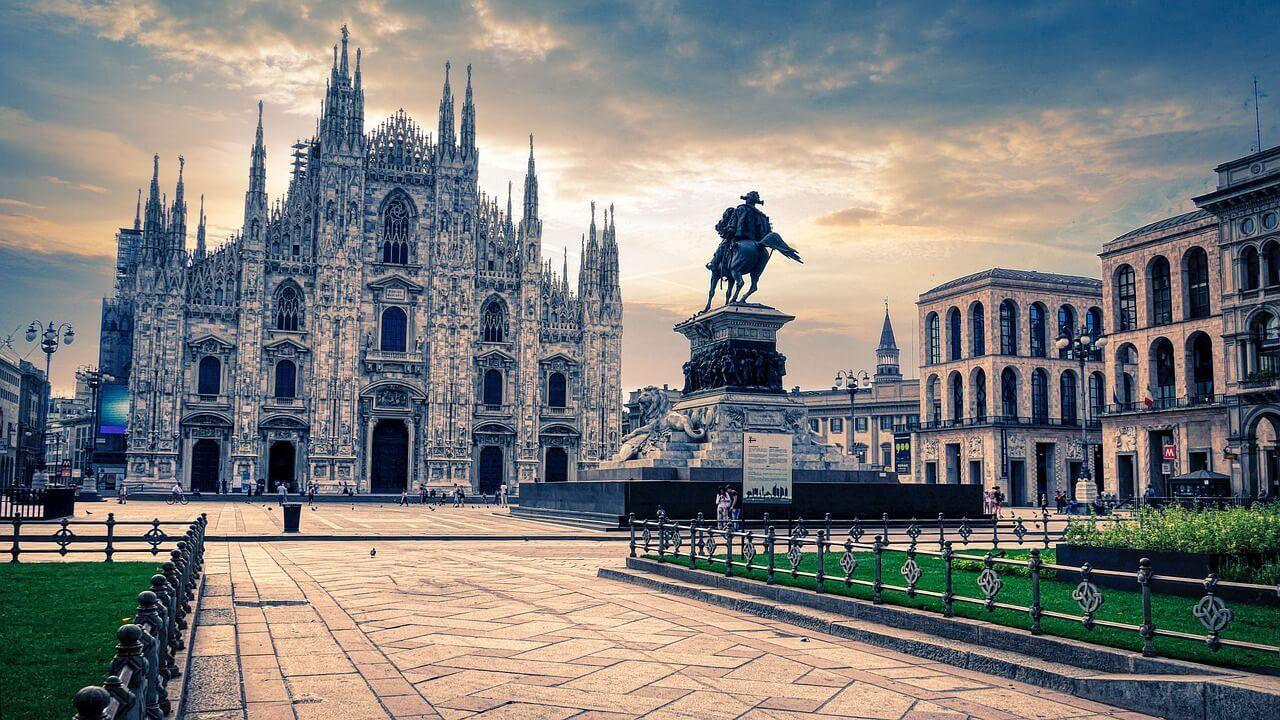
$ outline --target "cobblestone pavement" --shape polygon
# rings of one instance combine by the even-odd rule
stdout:
[[[594,577],[600,566],[622,567],[623,546],[590,542],[345,542],[214,543],[207,552],[206,585],[194,646],[186,717],[190,720],[355,720],[386,718],[720,718],[781,719],[817,717],[960,719],[1144,717],[1069,696],[946,666],[767,620]]]
[[[565,526],[510,517],[505,508],[481,505],[469,505],[461,508],[415,504],[403,507],[391,501],[386,503],[361,503],[317,502],[313,508],[303,505],[300,526],[301,535],[350,536],[477,536],[594,536],[602,533]],[[209,515],[208,535],[225,538],[281,535],[282,531],[282,511],[273,497],[260,501],[193,501],[187,505],[169,505],[162,501],[131,501],[122,505],[114,501],[77,504],[75,520],[104,521],[109,513],[114,513],[117,520],[152,520],[189,522],[201,513]]]

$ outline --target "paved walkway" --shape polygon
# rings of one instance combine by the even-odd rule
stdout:
[[[1144,718],[1084,700],[959,669],[595,577],[599,566],[622,567],[624,553],[619,545],[590,542],[348,542],[215,543],[208,550],[206,590],[197,627],[187,708],[189,720],[356,720],[390,718],[767,718],[848,717],[893,719]]]

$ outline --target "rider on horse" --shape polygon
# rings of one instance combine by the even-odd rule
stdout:
[[[731,256],[731,252],[738,241],[747,240],[760,241],[773,230],[768,217],[756,207],[764,202],[757,191],[752,190],[739,198],[745,201],[735,208],[727,208],[715,228],[717,233],[721,238],[721,242],[707,268],[713,270]]]

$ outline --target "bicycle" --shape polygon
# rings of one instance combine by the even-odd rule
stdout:
[[[190,501],[188,497],[184,494],[175,495],[171,493],[166,499],[165,501],[167,505],[188,505]]]

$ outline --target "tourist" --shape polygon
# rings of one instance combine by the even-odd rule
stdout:
[[[1065,504],[1065,497],[1062,489],[1057,489],[1054,494],[1055,510],[1057,514],[1062,514]]]
[[[1040,493],[1038,498],[1039,502],[1039,507],[1041,508],[1042,512],[1047,509],[1047,499],[1044,493]]]
[[[465,487],[460,485],[458,489],[458,501],[460,507],[466,507],[466,491]]]
[[[500,485],[498,494],[499,500],[499,505],[502,507],[508,507],[508,490],[505,482]]]
[[[725,486],[717,488],[716,500],[715,504],[717,525],[717,529],[725,529],[727,525],[731,503],[728,492]]]
[[[118,487],[118,491],[117,504],[127,504],[128,487],[126,482],[122,479]]]
[[[729,487],[727,490],[729,497],[729,510],[732,530],[741,530],[741,516],[742,512],[741,499],[735,488]]]
[[[409,503],[407,489],[403,489],[401,493],[400,502],[400,506],[408,506]]]
[[[983,496],[983,515],[990,515],[992,511],[993,500],[992,495],[992,491],[989,489],[984,489]]]
[[[998,487],[995,487],[993,491],[994,511],[997,518],[1001,517],[1002,508],[1005,501],[1005,497],[1002,490]]]
[[[313,480],[308,485],[308,504],[313,506],[318,489],[318,483]]]
[[[277,490],[279,501],[279,505],[282,507],[287,503],[287,487],[283,481],[278,481],[277,486]]]
[[[422,483],[418,483],[418,493],[420,497],[420,504],[425,505],[427,496],[425,487]]]
[[[171,497],[174,502],[180,502],[183,498],[183,490],[180,484],[176,480],[171,488]]]

